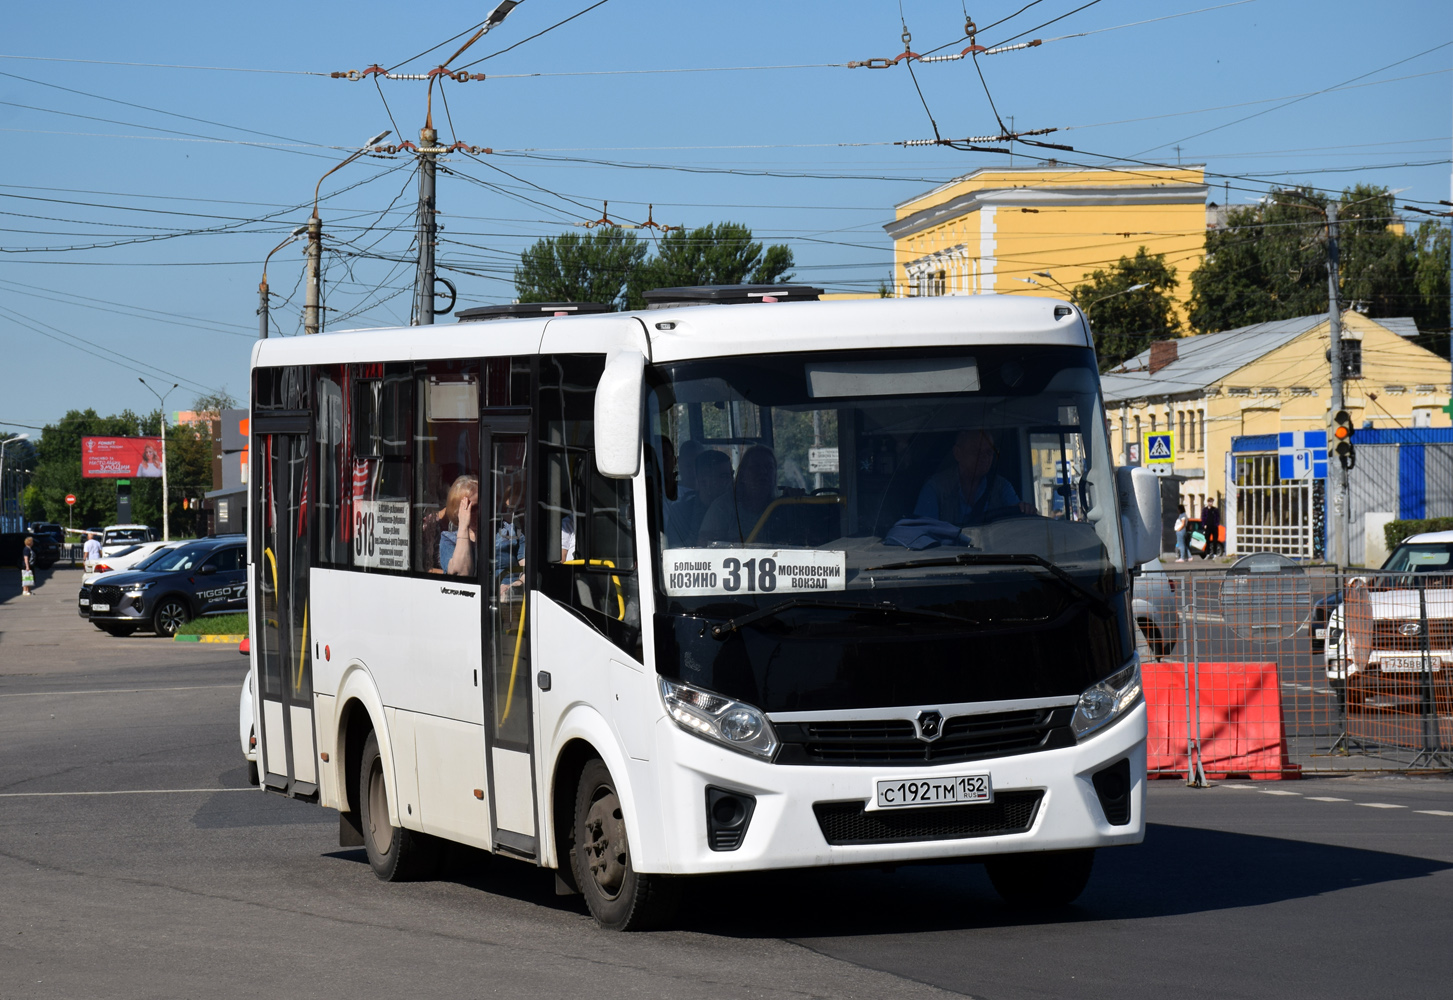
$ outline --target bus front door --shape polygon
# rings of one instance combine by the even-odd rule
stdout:
[[[318,791],[313,715],[312,672],[308,610],[310,442],[306,415],[259,415],[255,418],[254,555],[258,681],[259,724],[261,740],[259,768],[265,788],[298,798],[315,799]]]
[[[479,537],[486,568],[483,607],[485,672],[490,681],[484,687],[492,840],[497,850],[532,859],[538,857],[532,738],[532,693],[528,621],[526,560],[534,556],[526,552],[527,468],[527,420],[524,416],[483,415],[484,478],[481,484]]]

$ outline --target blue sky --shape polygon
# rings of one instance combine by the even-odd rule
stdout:
[[[423,83],[339,81],[314,74],[396,64],[480,22],[494,3],[473,4],[326,3],[25,5],[8,12],[0,68],[0,137],[9,145],[0,196],[0,348],[12,371],[0,399],[0,427],[46,424],[74,407],[151,409],[156,401],[135,379],[180,385],[167,408],[185,408],[203,388],[245,393],[262,256],[306,217],[314,183],[349,148],[388,127],[416,141],[426,102]],[[440,135],[498,151],[477,161],[456,155],[439,181],[444,270],[459,286],[461,307],[513,299],[512,264],[523,246],[597,216],[606,200],[615,219],[679,224],[739,220],[764,240],[792,245],[800,278],[836,290],[870,290],[890,274],[890,244],[882,230],[895,202],[1003,157],[890,144],[933,134],[906,69],[846,69],[842,64],[902,51],[897,0],[742,0],[730,5],[611,0],[560,28],[472,68],[491,79],[447,86],[433,108]],[[1340,188],[1363,180],[1399,189],[1402,201],[1448,200],[1453,112],[1453,6],[1432,0],[1367,4],[1257,0],[1224,7],[1212,0],[1103,0],[1042,28],[1080,5],[1074,0],[1041,0],[978,38],[989,45],[1026,31],[1046,44],[979,60],[999,114],[1019,129],[1055,127],[1076,162],[1101,163],[1103,156],[1206,164],[1237,204],[1278,183]],[[408,257],[415,188],[408,159],[365,158],[329,178],[320,212],[329,236],[375,257],[328,257],[328,305],[336,327],[408,322],[412,267],[376,257]],[[971,61],[918,66],[918,83],[944,137],[994,133],[998,128]],[[902,0],[914,51],[959,51],[966,9],[981,26],[1009,16],[1029,1]],[[592,0],[527,0],[454,66],[500,50],[589,6]],[[288,335],[300,329],[300,244],[278,253],[269,268],[276,322]],[[400,67],[401,72],[428,70],[438,53]],[[60,59],[232,68],[180,69]],[[1121,25],[1207,7],[1220,8],[1128,27]]]

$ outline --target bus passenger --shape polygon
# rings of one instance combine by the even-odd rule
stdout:
[[[742,542],[747,540],[777,494],[777,467],[774,453],[765,445],[756,445],[747,450],[740,460],[733,488],[715,499],[704,515],[698,537],[699,545],[721,541]]]
[[[693,484],[690,495],[666,507],[666,528],[668,545],[672,547],[690,546],[696,543],[703,521],[708,511],[717,499],[731,490],[733,481],[730,457],[724,452],[698,449],[694,455],[695,461],[691,480]]]
[[[1021,502],[1012,485],[993,470],[998,454],[991,433],[981,428],[960,431],[951,450],[955,464],[936,473],[923,485],[914,508],[914,516],[945,521],[962,527],[983,523],[988,513],[1011,508],[1028,515],[1035,512],[1032,506]]]
[[[475,575],[475,552],[478,529],[477,513],[479,486],[477,476],[461,475],[450,487],[442,517],[445,527],[439,537],[439,564],[448,575],[471,576]],[[459,544],[461,534],[465,544]]]

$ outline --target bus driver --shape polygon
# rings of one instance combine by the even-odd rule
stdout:
[[[940,470],[924,484],[914,508],[914,516],[946,521],[961,527],[983,523],[991,514],[1010,508],[1025,514],[1036,513],[1032,505],[1021,502],[1012,485],[993,469],[999,453],[988,430],[980,428],[959,431],[952,449],[955,465]]]

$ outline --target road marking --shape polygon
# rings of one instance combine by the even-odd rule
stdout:
[[[21,697],[121,694],[213,689],[223,688],[236,689],[239,685],[211,685],[160,687],[124,689],[102,689],[71,691],[60,690],[33,692],[0,693],[0,698]]]
[[[186,794],[228,792],[254,792],[259,790],[250,786],[246,788],[203,788],[181,789],[155,789],[99,791],[0,793],[0,798],[39,797],[64,797],[169,794]]]
[[[1446,817],[1453,817],[1453,811],[1438,810],[1416,810],[1419,814]]]
[[[1407,807],[1402,805],[1376,802],[1358,802],[1357,805],[1370,808],[1385,809],[1402,809]]]
[[[1330,802],[1348,802],[1349,800],[1344,798],[1325,796],[1312,796],[1307,798],[1309,801]]]
[[[1302,793],[1291,791],[1275,789],[1260,789],[1263,794],[1282,796],[1301,796]]]

